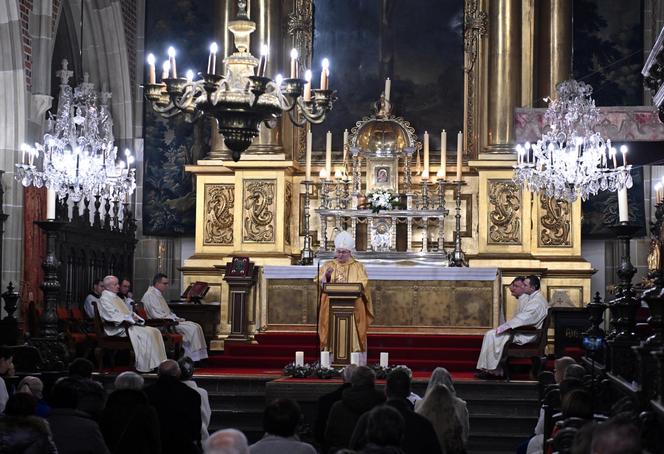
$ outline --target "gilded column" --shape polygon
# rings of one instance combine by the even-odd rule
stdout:
[[[488,153],[512,153],[514,140],[513,111],[519,105],[520,93],[521,65],[521,0],[494,0],[488,4],[489,10],[488,101]]]
[[[556,84],[571,77],[572,27],[572,0],[541,0],[538,13],[539,18],[538,31],[539,42],[538,49],[538,68],[537,101],[536,105],[543,107],[547,105],[542,99],[554,95]]]

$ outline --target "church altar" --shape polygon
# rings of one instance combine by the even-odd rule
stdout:
[[[499,269],[491,267],[460,268],[420,265],[385,265],[366,263],[375,315],[375,321],[369,329],[369,333],[425,333],[448,334],[479,334],[496,325],[502,306],[502,300],[500,288],[501,274]],[[266,330],[277,330],[310,331],[315,330],[317,319],[317,290],[316,279],[318,266],[264,266],[263,271],[264,291],[261,298],[260,325]]]

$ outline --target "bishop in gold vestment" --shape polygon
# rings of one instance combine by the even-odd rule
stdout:
[[[374,319],[373,309],[367,275],[363,265],[351,256],[351,251],[354,247],[354,240],[348,232],[342,231],[335,237],[335,248],[336,254],[335,258],[321,265],[319,279],[321,285],[328,282],[337,283],[359,283],[363,285],[364,293],[363,297],[357,298],[355,302],[353,319],[355,328],[352,338],[352,352],[362,352],[365,359],[367,350],[367,331]],[[321,294],[318,330],[321,350],[329,350],[329,303],[327,295]]]

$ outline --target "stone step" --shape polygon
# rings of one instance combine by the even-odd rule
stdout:
[[[266,405],[264,392],[237,393],[215,392],[208,394],[211,408],[222,410],[237,410],[262,411]]]
[[[531,417],[509,416],[505,414],[478,414],[470,413],[470,420],[471,435],[477,432],[482,433],[490,431],[496,434],[501,434],[505,433],[520,436],[527,436],[533,433],[537,421],[537,417]]]
[[[511,433],[481,432],[472,431],[471,425],[471,435],[467,447],[468,454],[480,454],[484,453],[501,454],[514,453],[516,449],[524,440],[528,438],[528,435],[524,435]]]
[[[496,415],[533,417],[538,415],[539,405],[537,401],[525,400],[519,398],[511,397],[495,398],[489,397],[487,398],[474,398],[467,401],[467,407],[470,414],[492,414]]]

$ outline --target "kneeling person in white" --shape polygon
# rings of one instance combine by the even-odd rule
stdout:
[[[194,322],[180,318],[172,312],[163,296],[163,292],[167,289],[169,282],[168,277],[162,273],[158,273],[153,280],[153,285],[149,287],[141,300],[149,318],[158,318],[175,320],[179,323],[175,326],[175,330],[183,336],[183,346],[185,355],[195,361],[199,361],[208,357],[207,348],[203,331],[200,325]]]
[[[103,281],[104,290],[99,300],[99,313],[102,321],[116,323],[116,326],[105,325],[105,333],[110,336],[124,335],[124,329],[119,326],[123,321],[131,324],[127,330],[135,355],[135,369],[140,372],[150,372],[167,359],[161,332],[155,328],[143,326],[144,320],[136,314],[128,309],[124,303],[117,295],[119,284],[116,276],[106,276]]]
[[[548,304],[545,298],[541,295],[539,277],[532,275],[525,279],[523,287],[527,299],[513,293],[519,300],[517,312],[513,318],[498,327],[487,332],[484,337],[482,347],[477,364],[477,369],[485,373],[500,376],[502,372],[500,365],[504,348],[510,340],[519,346],[532,342],[537,338],[537,334],[518,334],[510,336],[509,330],[525,326],[534,326],[540,329],[548,311]]]

